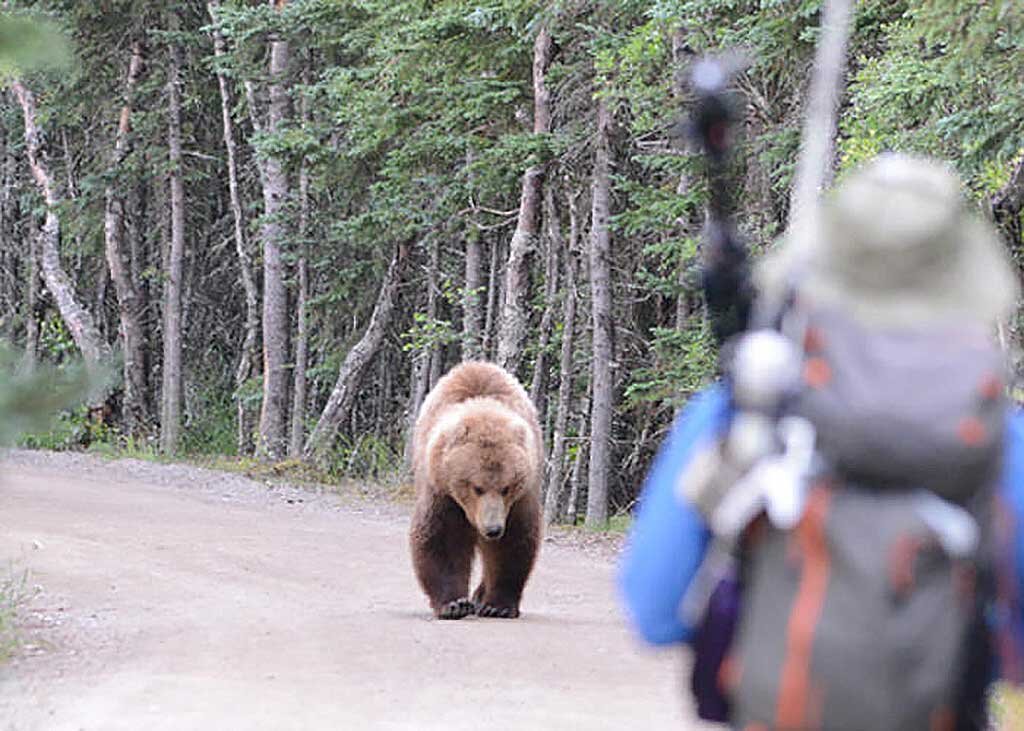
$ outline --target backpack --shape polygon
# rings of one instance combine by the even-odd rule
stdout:
[[[799,512],[793,521],[769,521],[770,505],[746,526],[738,543],[736,569],[716,585],[697,633],[693,685],[700,715],[744,729],[905,731],[913,729],[984,728],[985,694],[992,664],[984,613],[992,592],[990,508],[1001,467],[1006,409],[1002,354],[986,333],[961,326],[893,332],[866,329],[842,312],[794,308],[784,331],[797,342],[802,366],[799,386],[785,399],[776,417],[803,419],[813,427],[815,464],[805,477]]]

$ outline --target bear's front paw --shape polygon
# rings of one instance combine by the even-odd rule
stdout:
[[[476,609],[476,605],[469,598],[461,598],[451,601],[441,606],[437,612],[438,619],[450,619],[457,620],[473,614]]]
[[[498,606],[486,604],[479,604],[476,608],[476,614],[481,617],[496,618],[504,618],[511,619],[516,618],[520,615],[518,607],[506,606]]]

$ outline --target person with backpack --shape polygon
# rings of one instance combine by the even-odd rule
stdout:
[[[620,591],[632,626],[652,645],[687,643],[696,650],[692,684],[699,716],[741,729],[873,729],[986,729],[987,687],[999,677],[1021,683],[1024,649],[1024,417],[1007,403],[1004,357],[994,341],[995,327],[1017,302],[1016,278],[993,230],[967,210],[956,175],[937,161],[886,153],[853,172],[819,207],[813,229],[798,243],[781,244],[755,267],[752,326],[729,340],[725,379],[695,396],[678,416],[645,481],[620,573]]]

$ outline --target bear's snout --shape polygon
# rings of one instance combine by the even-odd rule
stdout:
[[[492,525],[484,527],[483,533],[484,537],[489,540],[498,540],[504,535],[504,525]]]
[[[499,540],[503,535],[508,514],[508,510],[502,497],[492,492],[487,492],[478,498],[474,523],[482,536],[488,540]]]

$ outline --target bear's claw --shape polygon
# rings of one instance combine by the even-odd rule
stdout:
[[[476,614],[481,617],[513,619],[519,617],[519,611],[517,607],[503,606],[496,606],[488,604],[479,604],[476,608]]]
[[[457,620],[473,614],[476,610],[476,604],[467,598],[460,598],[451,601],[441,606],[437,614],[439,619],[450,619]]]

